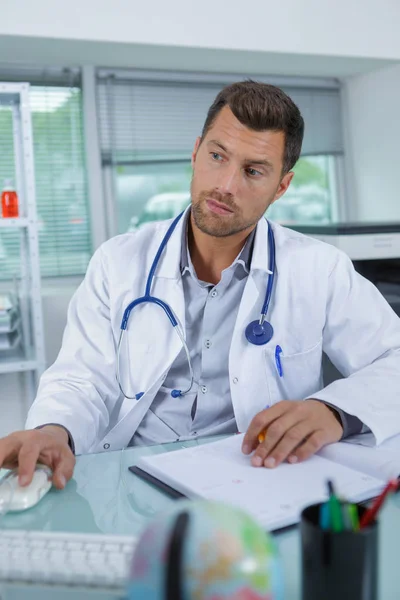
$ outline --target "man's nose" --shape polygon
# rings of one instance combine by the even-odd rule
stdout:
[[[237,195],[239,185],[240,171],[238,168],[233,165],[229,165],[220,171],[218,178],[217,187],[218,191],[223,194],[229,194],[233,196]]]

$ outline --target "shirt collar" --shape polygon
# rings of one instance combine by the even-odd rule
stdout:
[[[256,229],[255,227],[248,237],[243,248],[232,264],[231,267],[237,264],[242,265],[247,275],[250,271],[251,263],[256,233]],[[181,253],[180,269],[182,276],[187,270],[192,271],[193,267],[190,256],[188,245],[188,222],[190,211],[188,211],[186,215],[182,230]]]

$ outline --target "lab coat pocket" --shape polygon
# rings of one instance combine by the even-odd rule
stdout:
[[[302,400],[310,397],[323,387],[322,370],[322,337],[315,345],[299,353],[286,354],[283,346],[281,352],[277,351],[277,346],[266,347],[265,354],[270,403],[271,405],[283,400]]]

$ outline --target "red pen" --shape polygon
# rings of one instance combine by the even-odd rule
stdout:
[[[371,524],[375,519],[378,512],[382,506],[384,501],[389,493],[398,489],[399,484],[397,480],[391,480],[386,486],[380,495],[376,499],[372,506],[364,513],[360,520],[360,529],[364,528]]]

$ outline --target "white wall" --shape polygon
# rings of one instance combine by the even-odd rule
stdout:
[[[57,357],[61,344],[62,337],[66,323],[68,305],[72,296],[79,284],[81,278],[71,281],[64,281],[61,277],[59,280],[55,280],[51,283],[47,283],[45,279],[42,284],[42,295],[43,317],[45,337],[45,349],[47,366],[52,364]]]
[[[255,0],[247,6],[240,0],[217,2],[213,0],[154,0],[150,3],[134,0],[6,0],[0,0],[0,61],[45,64],[89,64],[107,67],[132,67],[150,69],[192,70],[249,74],[269,74],[341,77],[370,71],[400,58],[400,39],[397,28],[400,18],[400,2],[396,0],[321,0]]]
[[[343,103],[347,174],[348,184],[347,194],[348,216],[350,220],[371,221],[400,221],[400,188],[398,175],[400,159],[400,64],[370,74],[351,78],[344,82]]]
[[[240,0],[217,2],[213,0],[154,0],[150,4],[139,0],[39,0],[5,0],[6,7],[1,10],[0,34],[69,39],[209,48],[219,48],[284,53],[299,53],[340,56],[355,56],[400,59],[400,38],[398,30],[400,19],[400,2],[396,0],[291,0],[253,0],[248,6]]]

